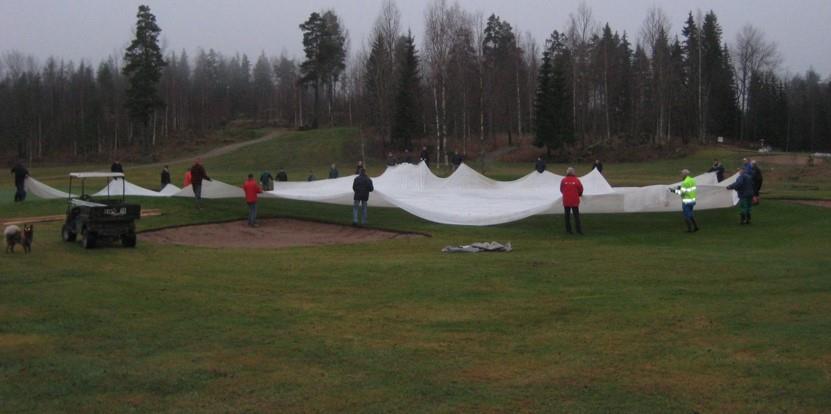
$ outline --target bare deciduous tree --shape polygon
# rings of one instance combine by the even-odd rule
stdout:
[[[763,32],[747,23],[736,36],[735,70],[738,86],[739,108],[743,115],[747,113],[748,99],[748,90],[752,75],[767,70],[773,70],[778,66],[780,59],[776,44],[765,40]],[[745,126],[744,115],[740,126],[740,138],[745,139]]]

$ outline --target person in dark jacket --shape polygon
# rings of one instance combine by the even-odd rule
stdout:
[[[725,169],[721,162],[717,159],[715,159],[711,167],[707,172],[716,172],[717,181],[720,182],[724,180],[724,175]]]
[[[165,165],[162,170],[160,176],[161,189],[164,189],[164,187],[171,183],[171,178],[170,174],[169,167],[168,165]]]
[[[393,154],[392,152],[389,152],[387,156],[386,165],[390,167],[397,165],[397,160]]]
[[[274,178],[269,171],[265,171],[261,173],[259,179],[262,191],[269,191],[273,190],[273,184]]]
[[[750,164],[751,166],[751,175],[753,179],[753,190],[754,194],[752,195],[756,198],[756,202],[758,202],[758,199],[762,185],[763,179],[761,171],[756,162],[756,160],[751,160]]]
[[[463,161],[463,157],[462,155],[457,152],[459,151],[454,150],[453,155],[451,160],[454,172],[456,170],[457,170],[462,163]]]
[[[16,190],[14,197],[14,202],[20,202],[25,201],[26,196],[25,185],[25,179],[29,174],[28,170],[23,166],[22,162],[17,162],[11,170],[11,174],[14,175],[14,179]]]
[[[119,160],[115,160],[111,166],[111,172],[116,173],[124,173],[124,170],[122,165]]]
[[[330,169],[328,174],[328,178],[330,179],[334,179],[339,177],[339,172],[336,166],[337,165],[333,163],[332,165],[331,163]]]
[[[405,149],[404,152],[403,158],[403,162],[410,164],[412,164],[412,155],[409,149]]]
[[[535,164],[535,170],[539,173],[543,173],[546,169],[547,166],[545,161],[542,156],[539,156],[536,161]]]
[[[194,164],[190,169],[191,175],[191,184],[193,192],[195,197],[197,208],[201,207],[200,206],[200,202],[202,197],[202,185],[204,180],[212,181],[209,176],[208,176],[200,158],[197,158]]]
[[[276,181],[281,182],[286,182],[287,180],[287,174],[284,169],[284,168],[281,167],[278,172],[276,176]]]
[[[310,169],[309,174],[307,177],[307,182],[317,181],[315,180],[317,180],[315,175],[314,174]]]
[[[374,191],[373,182],[366,174],[365,169],[361,169],[358,175],[353,182],[353,189],[354,193],[353,204],[353,226],[358,226],[358,216],[359,208],[362,209],[362,219],[361,224],[365,225],[367,221],[367,205],[370,192]]]
[[[600,173],[602,174],[603,170],[603,166],[602,162],[598,159],[594,162],[593,167],[593,169],[595,169]]]
[[[751,220],[751,215],[752,201],[754,194],[754,184],[751,170],[744,168],[741,171],[739,176],[734,183],[727,186],[726,190],[735,190],[740,200],[739,203],[741,223],[739,224],[750,224]]]
[[[420,161],[422,161],[427,165],[429,166],[429,153],[426,146],[423,146],[421,151],[420,154]]]
[[[361,160],[360,159],[357,163],[355,170],[355,175],[360,175],[360,171],[363,169],[364,169],[363,161]]]
[[[583,188],[582,184],[575,174],[575,170],[572,166],[567,169],[566,176],[561,180],[560,187],[560,191],[562,195],[562,201],[564,209],[565,223],[567,233],[572,234],[571,221],[570,217],[572,212],[574,215],[577,234],[583,235],[579,213],[579,209],[580,199],[583,193]]]

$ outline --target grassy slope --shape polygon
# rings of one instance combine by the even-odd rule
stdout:
[[[831,404],[831,337],[831,282],[827,250],[831,219],[826,210],[773,201],[756,208],[752,227],[738,226],[735,210],[699,212],[702,233],[684,235],[678,214],[593,215],[585,218],[586,238],[564,237],[560,217],[534,217],[518,223],[484,228],[450,227],[425,222],[395,209],[372,209],[369,220],[377,226],[429,232],[434,237],[357,245],[273,250],[209,249],[140,244],[136,250],[106,248],[88,252],[57,240],[58,225],[38,225],[35,255],[0,256],[0,399],[4,411],[247,411],[369,410],[374,411],[557,411],[702,412],[826,411]],[[234,177],[266,156],[323,163],[323,151],[337,151],[349,130],[300,134],[260,151],[243,150],[207,164],[217,177]],[[144,208],[162,207],[166,215],[141,221],[142,229],[244,215],[238,200],[211,201],[198,216],[189,200],[141,200]],[[260,214],[316,218],[348,223],[348,208],[297,202],[265,200]],[[442,255],[441,246],[478,240],[511,241],[517,250],[511,254]],[[60,213],[61,202],[27,201],[26,213]],[[0,216],[19,215],[21,205],[0,205]],[[657,168],[643,165],[643,175],[660,174]],[[666,166],[674,170],[689,159]],[[312,163],[296,167],[299,174]]]

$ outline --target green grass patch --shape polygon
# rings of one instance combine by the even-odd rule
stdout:
[[[564,235],[562,216],[537,216],[511,224],[487,227],[446,226],[427,222],[396,209],[370,207],[371,226],[429,233],[432,237],[348,245],[275,249],[217,249],[142,243],[135,249],[107,247],[89,251],[59,240],[59,223],[38,224],[33,255],[0,255],[0,412],[95,411],[184,412],[195,411],[271,412],[320,411],[423,412],[825,412],[831,404],[831,282],[828,251],[831,215],[823,208],[768,201],[754,208],[754,225],[740,226],[736,209],[697,212],[701,232],[686,235],[680,213],[584,215],[585,237]],[[291,172],[335,161],[351,167],[353,129],[285,134],[258,149],[248,148],[208,162],[209,173],[228,181],[249,169],[284,162]],[[189,199],[136,199],[145,208],[160,208],[165,214],[139,220],[140,230],[245,217],[246,208],[242,200],[206,200],[200,212]],[[350,207],[279,200],[262,200],[260,217],[297,217],[349,224]],[[493,240],[513,243],[513,253],[442,255],[442,246]],[[31,201],[21,204],[0,204],[1,217],[62,213],[64,201]],[[643,180],[664,181],[693,159],[641,165]],[[506,166],[499,174],[515,178],[525,166]],[[626,171],[639,172],[635,164],[606,167]]]

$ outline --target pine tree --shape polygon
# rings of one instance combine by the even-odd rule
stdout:
[[[551,150],[556,144],[556,136],[554,122],[556,115],[556,103],[553,94],[553,76],[552,53],[549,47],[543,53],[541,65],[538,71],[537,86],[535,97],[535,134],[534,145],[538,147],[546,147],[549,157],[551,154]]]
[[[538,147],[545,147],[550,157],[552,150],[559,149],[573,141],[574,136],[571,106],[571,99],[566,74],[571,64],[571,58],[569,50],[565,46],[565,37],[555,31],[547,43],[538,75],[538,82],[535,100],[535,136],[534,145]]]
[[[420,127],[418,101],[420,93],[419,61],[415,45],[415,41],[411,33],[398,40],[402,58],[398,60],[398,91],[395,101],[395,116],[393,121],[392,136],[393,143],[401,149],[407,149],[411,148],[412,141],[418,134]]]
[[[688,119],[692,121],[693,129],[696,133],[699,141],[703,143],[705,135],[704,117],[702,111],[703,103],[702,66],[703,65],[701,53],[702,48],[700,31],[692,15],[689,11],[688,18],[682,31],[682,34],[685,38],[683,47],[684,53],[684,76],[686,79],[687,91],[685,103]]]
[[[302,80],[303,84],[311,84],[314,91],[314,111],[312,125],[315,129],[319,125],[320,97],[321,88],[328,86],[330,102],[330,116],[335,84],[340,74],[345,68],[346,52],[345,48],[346,38],[340,25],[337,15],[332,11],[327,11],[322,14],[313,11],[307,20],[299,26],[303,34],[303,43],[306,60],[301,64]]]
[[[165,105],[159,95],[158,86],[162,72],[162,68],[165,64],[158,42],[158,37],[161,31],[149,7],[141,4],[138,9],[135,37],[125,52],[123,73],[128,79],[129,85],[126,92],[126,104],[130,117],[145,127],[145,134],[153,111]]]

